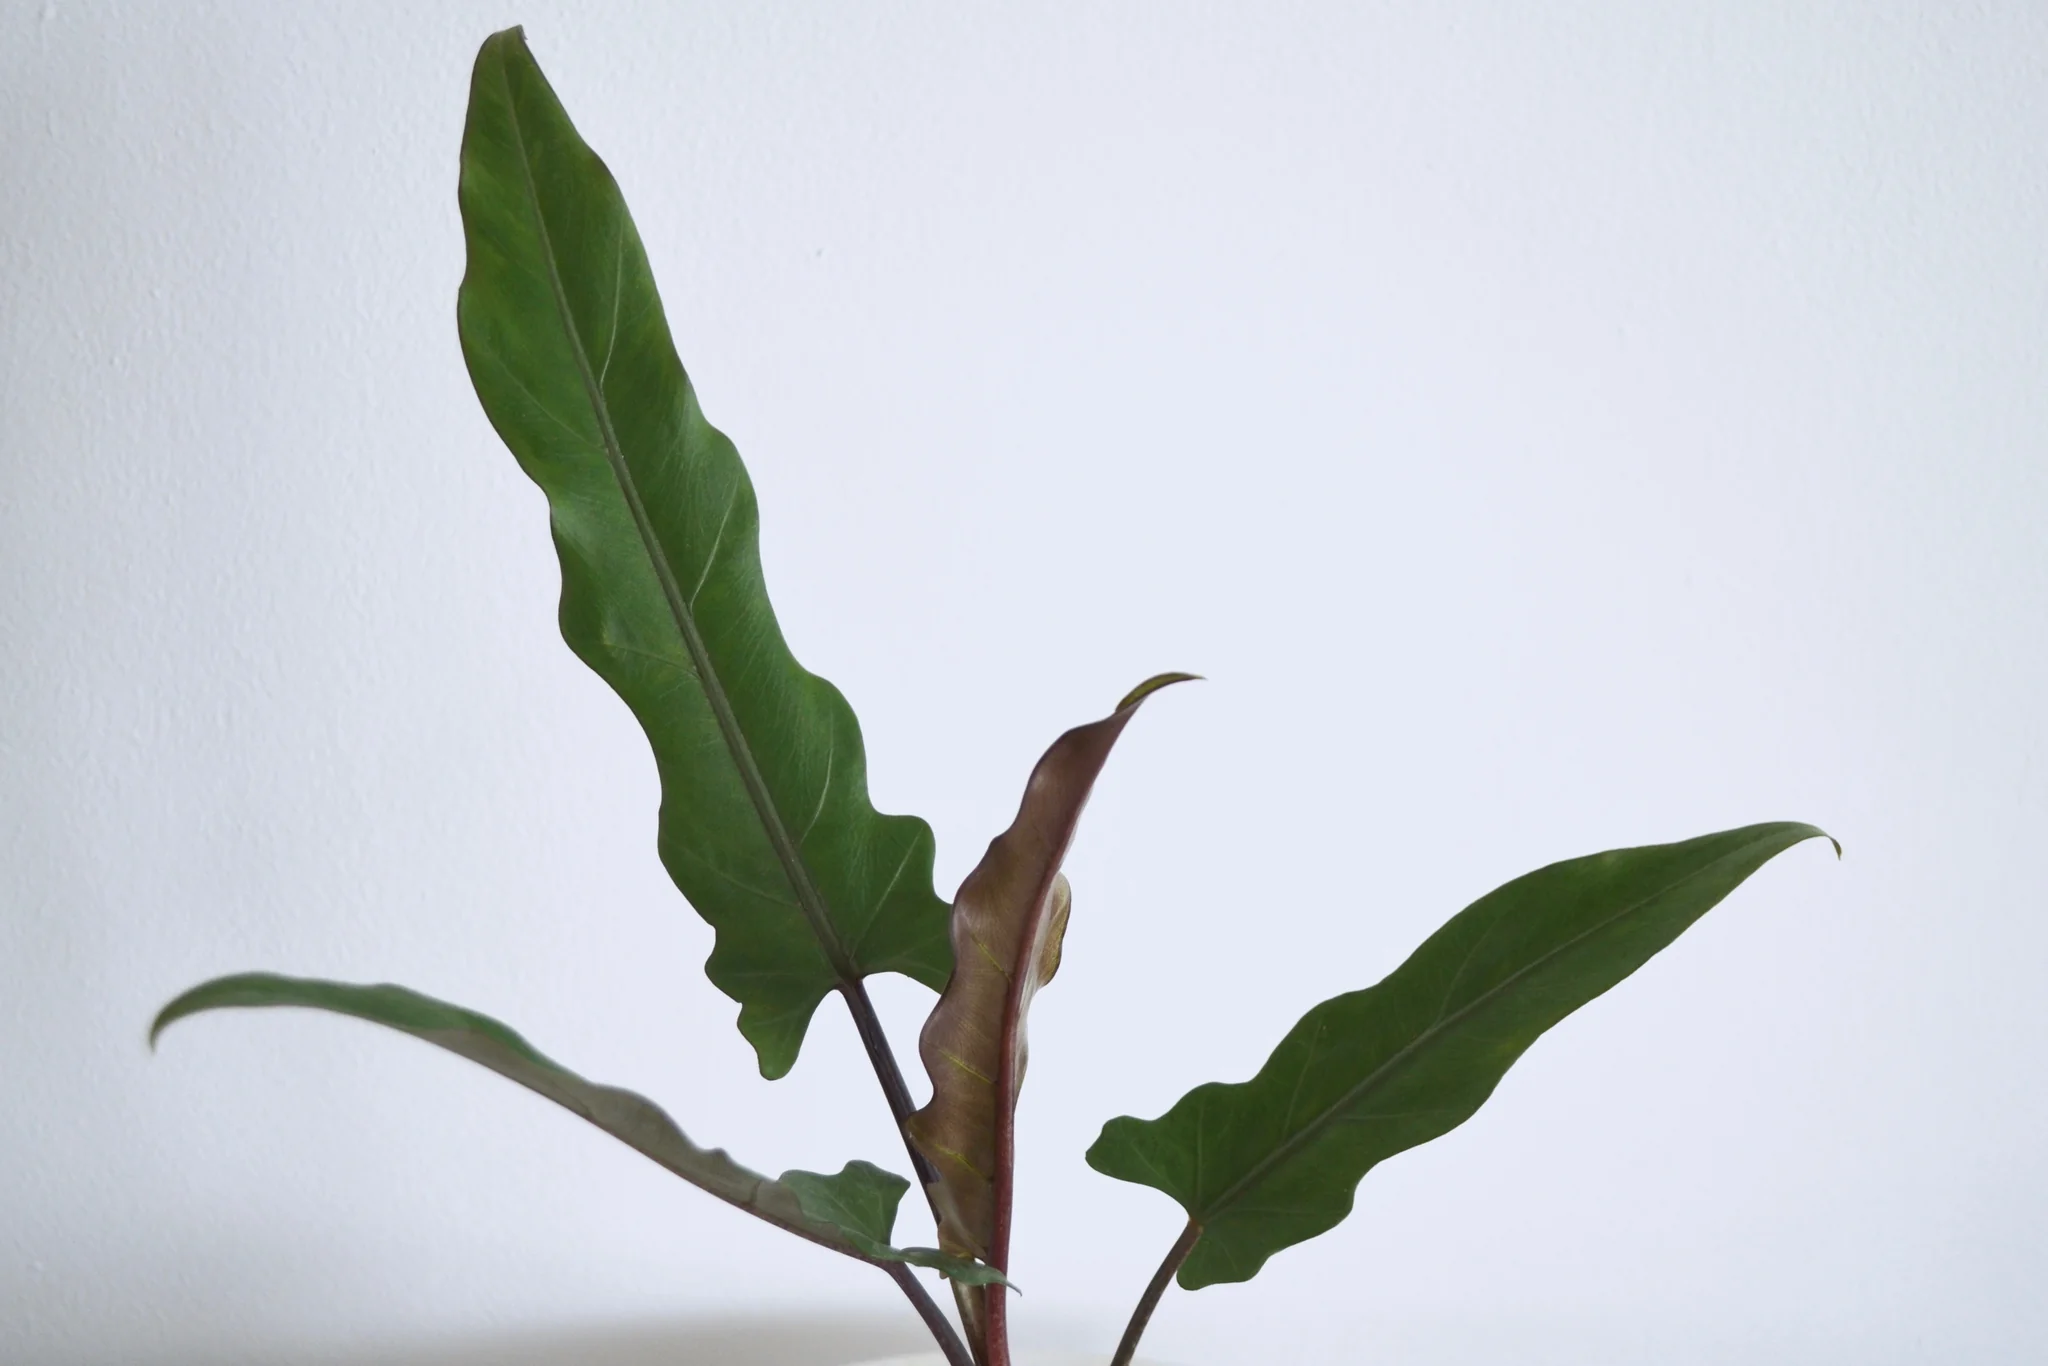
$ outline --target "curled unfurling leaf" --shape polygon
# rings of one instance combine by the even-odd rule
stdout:
[[[1018,814],[960,886],[952,917],[954,972],[921,1035],[920,1052],[933,1084],[933,1098],[910,1122],[908,1133],[936,1170],[941,1248],[1003,1265],[1006,1255],[998,1211],[1006,1204],[1013,1113],[1026,1062],[1025,1020],[1033,994],[1058,968],[1071,895],[1059,870],[1089,793],[1116,740],[1148,695],[1192,675],[1164,673],[1132,690],[1109,717],[1067,731],[1049,748],[1031,773]]]

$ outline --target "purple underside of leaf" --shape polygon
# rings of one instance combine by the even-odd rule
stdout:
[[[1007,1192],[1009,1130],[1026,1060],[1025,1019],[1034,992],[1056,972],[1071,897],[1059,869],[1093,785],[1124,727],[1151,692],[1192,676],[1166,673],[1139,685],[1109,717],[1067,731],[1049,748],[1031,773],[1017,816],[960,886],[951,921],[955,970],[921,1035],[920,1052],[933,1084],[932,1102],[912,1116],[908,1132],[938,1173],[934,1202],[940,1214],[940,1242],[945,1251],[1000,1263],[1006,1251],[999,1213]]]

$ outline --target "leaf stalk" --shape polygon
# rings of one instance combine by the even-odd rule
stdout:
[[[960,1337],[908,1265],[900,1263],[883,1264],[883,1268],[905,1293],[941,1348],[949,1366],[975,1366],[974,1360]]]
[[[1138,1302],[1112,1359],[1111,1366],[1130,1366],[1141,1338],[1159,1302],[1175,1274],[1191,1253],[1202,1232],[1202,1226],[1191,1219],[1160,1265]]]
[[[840,990],[882,1089],[914,1169],[920,1187],[929,1203],[932,1198],[930,1188],[937,1178],[931,1163],[910,1139],[907,1124],[913,1108],[906,1084],[862,979],[855,977],[841,985]]]

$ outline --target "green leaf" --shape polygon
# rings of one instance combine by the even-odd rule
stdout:
[[[1125,727],[1149,695],[1192,674],[1157,675],[1129,693],[1109,717],[1064,732],[1035,764],[1014,821],[961,884],[952,915],[955,971],[921,1033],[920,1053],[933,1084],[932,1100],[906,1125],[910,1138],[931,1163],[939,1179],[933,1194],[942,1248],[1003,1264],[1007,1258],[1007,1218],[1013,1157],[1013,1116],[1027,1058],[1025,1022],[1033,995],[1056,972],[1071,899],[1060,867],[1093,785]]]
[[[1010,1284],[997,1269],[969,1258],[949,1255],[936,1249],[916,1247],[897,1249],[888,1245],[900,1200],[910,1185],[905,1179],[863,1161],[854,1161],[832,1177],[797,1170],[783,1173],[779,1182],[793,1190],[807,1215],[834,1225],[877,1260],[898,1260],[940,1271],[945,1277],[967,1285]]]
[[[1379,985],[1332,998],[1307,1012],[1250,1082],[1198,1086],[1157,1120],[1111,1119],[1086,1155],[1091,1166],[1112,1177],[1155,1187],[1181,1203],[1200,1233],[1177,1277],[1185,1289],[1250,1279],[1273,1253],[1327,1231],[1350,1213],[1356,1184],[1380,1160],[1444,1134],[1471,1116],[1536,1037],[1637,969],[1778,852],[1825,833],[1809,825],[1773,822],[1673,844],[1618,850],[1551,865],[1498,888],[1452,918]]]
[[[932,1267],[971,1284],[997,1278],[992,1269],[925,1249],[898,1249],[888,1245],[897,1206],[909,1182],[867,1162],[854,1161],[833,1176],[792,1170],[773,1181],[736,1163],[723,1150],[698,1148],[656,1104],[635,1093],[587,1081],[546,1058],[509,1027],[484,1016],[394,985],[357,985],[249,972],[215,979],[186,991],[164,1007],[150,1027],[151,1046],[168,1025],[187,1016],[214,1009],[287,1006],[321,1009],[391,1027],[471,1060],[563,1106],[685,1180],[736,1207],[820,1245],[869,1263],[903,1262]]]
[[[460,200],[468,257],[457,306],[462,345],[474,386],[494,427],[547,498],[564,580],[559,619],[566,641],[629,705],[650,739],[663,787],[658,848],[675,883],[717,933],[706,974],[741,1006],[739,1024],[769,1078],[788,1072],[822,996],[880,971],[900,972],[938,990],[950,969],[946,905],[932,890],[933,838],[921,819],[879,815],[869,802],[861,730],[841,693],[794,661],[771,610],[759,560],[755,493],[733,445],[706,421],[671,339],[646,255],[615,181],[575,130],[516,29],[490,37],[477,58],[461,155]]]

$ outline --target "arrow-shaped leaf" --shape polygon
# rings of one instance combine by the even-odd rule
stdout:
[[[1056,972],[1070,899],[1059,869],[1092,787],[1118,737],[1148,695],[1191,675],[1163,674],[1138,685],[1108,718],[1066,731],[1035,765],[1013,825],[996,839],[957,892],[952,922],[955,969],[920,1038],[920,1053],[934,1085],[931,1103],[911,1117],[907,1131],[939,1175],[935,1199],[942,1249],[1003,1265],[1007,1255],[1007,1222],[1014,1109],[1026,1062],[1025,1018],[1034,992]]]
[[[1378,1162],[1453,1129],[1478,1110],[1511,1065],[1543,1032],[1632,973],[1778,852],[1824,833],[1809,825],[1774,822],[1673,844],[1612,851],[1552,865],[1503,885],[1452,918],[1379,985],[1332,998],[1307,1012],[1250,1082],[1198,1086],[1157,1120],[1111,1119],[1086,1158],[1105,1175],[1158,1188],[1182,1204],[1191,1219],[1178,1280],[1185,1289],[1250,1279],[1273,1253],[1326,1231],[1349,1214],[1357,1182]]]
[[[641,242],[612,175],[580,138],[516,29],[490,37],[477,58],[461,154],[460,203],[469,257],[457,304],[461,338],[473,384],[494,427],[547,497],[564,580],[559,622],[569,646],[622,696],[650,738],[663,789],[658,847],[674,882],[717,933],[706,974],[742,1007],[738,1023],[771,1078],[790,1069],[819,1000],[875,972],[897,971],[939,989],[950,968],[945,905],[932,890],[933,836],[920,819],[879,815],[869,803],[861,730],[843,696],[793,659],[772,613],[758,556],[756,496],[733,445],[706,421],[678,358]]]
[[[930,1249],[898,1249],[888,1244],[898,1204],[909,1182],[872,1164],[855,1160],[833,1176],[793,1170],[774,1181],[739,1164],[720,1149],[703,1149],[692,1142],[656,1104],[632,1092],[590,1082],[548,1060],[509,1027],[484,1016],[395,985],[357,985],[250,972],[215,979],[181,994],[162,1009],[149,1030],[152,1045],[168,1025],[187,1016],[220,1008],[293,1006],[320,1009],[391,1027],[471,1060],[563,1106],[685,1180],[736,1207],[820,1245],[870,1263],[902,1262],[931,1267],[967,1284],[999,1283],[1002,1277],[991,1268]]]

